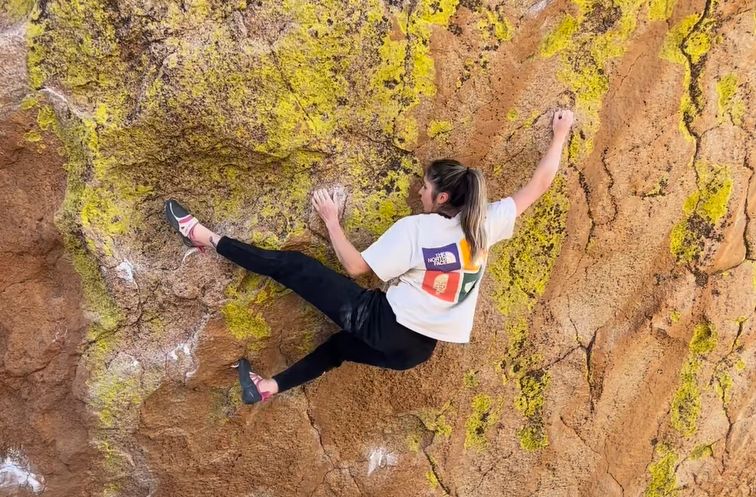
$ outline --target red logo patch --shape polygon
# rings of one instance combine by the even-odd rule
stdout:
[[[460,279],[460,274],[456,272],[426,271],[423,282],[422,287],[425,291],[432,295],[445,301],[454,302],[457,293],[459,289]]]

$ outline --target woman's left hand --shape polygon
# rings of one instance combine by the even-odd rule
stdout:
[[[327,190],[323,189],[319,189],[314,192],[311,200],[313,207],[327,226],[339,223],[339,208]]]

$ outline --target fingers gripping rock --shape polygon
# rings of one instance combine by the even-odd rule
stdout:
[[[329,186],[321,186],[313,190],[313,192],[324,188],[328,193],[336,204],[338,208],[338,216],[340,220],[343,220],[348,198],[347,188],[339,184]],[[310,206],[309,213],[308,226],[311,231],[327,239],[328,239],[328,234],[327,229],[314,207]]]

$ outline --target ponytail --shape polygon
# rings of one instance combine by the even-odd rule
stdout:
[[[484,223],[487,210],[487,193],[485,179],[483,175],[479,170],[466,167],[454,160],[448,159],[443,159],[432,162],[425,175],[433,186],[432,197],[434,201],[440,192],[447,192],[449,200],[436,208],[438,212],[449,215],[460,214],[460,223],[466,239],[470,247],[471,257],[474,262],[484,254],[487,247],[487,236]]]
[[[470,245],[472,261],[476,261],[478,257],[484,253],[487,247],[487,235],[485,229],[485,217],[487,210],[487,196],[485,180],[480,170],[468,168],[465,174],[465,180],[467,184],[467,199],[461,211],[461,216],[460,220],[464,234]]]

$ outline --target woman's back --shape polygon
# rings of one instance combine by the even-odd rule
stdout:
[[[471,245],[466,238],[458,215],[450,218],[437,213],[409,216],[399,220],[361,255],[382,281],[399,280],[387,290],[387,297],[396,315],[397,322],[419,333],[443,341],[465,343],[469,341],[479,289],[479,282],[485,270],[486,254],[473,259]],[[487,206],[484,224],[488,246],[512,236],[516,215],[515,202],[509,197]]]

